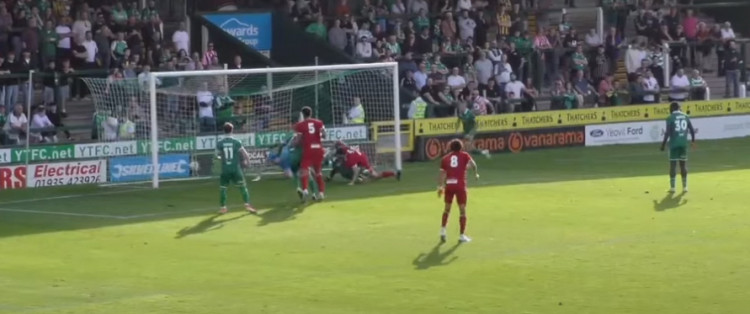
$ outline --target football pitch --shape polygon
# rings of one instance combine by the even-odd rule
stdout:
[[[437,162],[406,164],[402,182],[388,180],[350,187],[340,180],[329,184],[326,202],[300,207],[291,181],[270,178],[249,184],[251,197],[260,215],[244,215],[238,190],[228,190],[233,212],[218,217],[218,184],[215,180],[165,183],[159,191],[144,186],[76,187],[0,191],[0,313],[311,313],[577,313],[615,314],[626,313],[744,313],[750,303],[750,250],[746,249],[750,239],[750,146],[747,138],[700,142],[690,154],[690,193],[678,193],[668,195],[667,161],[657,144],[549,150],[497,155],[490,160],[478,158],[481,180],[470,180],[467,232],[475,241],[458,245],[458,210],[451,213],[448,242],[439,246],[439,225],[443,204],[436,194]]]

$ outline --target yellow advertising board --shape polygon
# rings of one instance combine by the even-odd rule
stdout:
[[[669,103],[650,105],[639,105],[569,110],[541,111],[535,112],[489,115],[477,117],[477,132],[486,132],[561,127],[637,121],[666,119],[669,115]],[[746,99],[727,99],[707,101],[695,101],[681,103],[682,110],[691,116],[697,117],[742,114],[750,113],[750,98]],[[422,119],[415,120],[415,136],[443,135],[456,133],[458,126],[456,117],[444,118]]]

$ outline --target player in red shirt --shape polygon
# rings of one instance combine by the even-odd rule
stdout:
[[[312,118],[312,109],[309,107],[303,107],[301,111],[303,120],[295,124],[294,130],[298,135],[299,144],[302,149],[302,158],[300,163],[301,193],[303,200],[306,200],[309,195],[308,189],[309,181],[308,169],[312,167],[319,190],[318,200],[322,200],[324,196],[325,184],[322,174],[322,165],[324,158],[325,150],[322,144],[322,139],[325,138],[325,128],[323,122],[317,119]]]
[[[349,185],[354,185],[362,173],[366,171],[366,177],[377,179],[393,177],[400,179],[396,172],[390,171],[384,171],[381,173],[377,172],[369,163],[369,159],[365,153],[355,149],[346,146],[343,142],[340,141],[335,144],[336,154],[344,159],[343,168],[349,171],[342,171],[342,175],[346,172],[351,172],[351,180]]]
[[[460,235],[459,242],[469,242],[471,240],[465,233],[467,219],[466,214],[467,192],[466,187],[466,172],[468,168],[473,168],[477,179],[479,178],[477,165],[468,152],[463,151],[463,144],[461,140],[455,139],[450,142],[450,146],[451,152],[442,158],[441,165],[441,169],[438,181],[438,197],[444,194],[445,207],[442,217],[441,242],[446,242],[446,227],[454,198],[455,196],[460,212]]]

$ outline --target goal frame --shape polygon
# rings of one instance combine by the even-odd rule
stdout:
[[[203,77],[221,75],[237,75],[260,74],[272,75],[276,73],[310,72],[323,71],[381,69],[390,69],[392,74],[393,100],[394,117],[393,122],[394,127],[395,161],[396,170],[402,171],[402,152],[400,107],[399,94],[399,75],[397,62],[383,62],[384,63],[349,64],[314,66],[283,67],[269,68],[235,69],[184,71],[151,72],[148,81],[150,112],[150,124],[151,160],[153,169],[152,188],[159,189],[159,139],[157,107],[157,81],[164,78],[193,77]]]

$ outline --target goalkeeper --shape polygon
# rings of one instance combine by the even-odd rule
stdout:
[[[270,152],[268,158],[271,162],[280,166],[284,174],[288,178],[293,178],[297,185],[297,192],[302,198],[301,179],[299,174],[302,155],[302,151],[293,145],[294,136],[276,149]],[[314,199],[318,192],[318,187],[315,182],[311,182],[311,186],[313,198]],[[310,171],[310,169],[306,169],[306,171]]]

